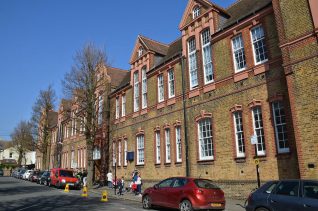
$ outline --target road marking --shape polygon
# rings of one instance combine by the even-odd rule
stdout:
[[[26,209],[30,209],[29,208],[37,206],[38,205],[34,205],[27,207],[17,210],[17,211],[21,211]]]

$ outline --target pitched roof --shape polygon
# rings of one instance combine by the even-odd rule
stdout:
[[[165,63],[181,53],[182,51],[182,37],[179,37],[178,39],[169,44],[169,47],[166,56],[156,64],[155,65],[155,66],[151,68],[151,70]]]
[[[141,35],[139,35],[139,37],[144,44],[149,50],[153,51],[162,55],[166,55],[168,50],[169,46],[160,42],[156,41]]]
[[[219,29],[223,29],[228,27],[249,16],[269,5],[271,4],[271,0],[239,0],[233,4],[226,9],[226,11],[230,16],[231,17],[222,22],[220,22]]]
[[[116,87],[117,87],[121,84],[122,80],[126,77],[127,74],[130,74],[130,72],[126,70],[121,69],[108,66],[107,69],[107,74],[110,76],[111,80],[111,84]]]

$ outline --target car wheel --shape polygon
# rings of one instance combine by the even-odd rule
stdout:
[[[256,211],[270,211],[266,208],[262,207],[258,208],[257,207]]]
[[[192,205],[190,201],[188,200],[183,200],[180,204],[179,206],[180,210],[181,211],[193,211]]]
[[[144,210],[145,209],[150,209],[151,207],[151,199],[149,195],[145,195],[147,196],[144,196],[142,202]]]

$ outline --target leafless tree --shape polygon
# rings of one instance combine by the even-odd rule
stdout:
[[[32,115],[31,121],[33,134],[34,136],[34,140],[36,143],[35,145],[37,149],[40,153],[42,153],[43,158],[42,159],[42,165],[45,170],[49,167],[47,161],[48,148],[50,139],[50,112],[54,110],[55,103],[56,99],[55,91],[53,89],[51,85],[50,84],[46,90],[41,90],[32,109],[33,110]]]
[[[22,161],[23,157],[25,160],[25,154],[27,151],[34,150],[34,145],[32,131],[32,126],[29,122],[23,121],[21,121],[14,130],[11,136],[13,147],[15,147],[19,155],[18,160],[18,166],[21,166]]]
[[[93,181],[93,172],[94,166],[93,155],[94,143],[99,128],[98,115],[98,102],[99,92],[105,85],[103,78],[99,74],[101,68],[106,67],[107,58],[106,54],[103,50],[99,49],[92,44],[87,44],[82,50],[77,52],[74,59],[74,64],[70,72],[65,75],[63,82],[64,92],[68,97],[72,96],[76,101],[79,107],[79,112],[85,121],[81,123],[85,126],[84,134],[86,142],[87,156],[87,172],[88,174],[87,179],[88,185],[91,185]]]

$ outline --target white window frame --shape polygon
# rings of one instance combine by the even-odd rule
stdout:
[[[202,48],[202,53],[204,78],[204,83],[207,84],[214,82],[213,73],[212,54],[210,40],[210,31],[209,29],[205,29],[201,34]]]
[[[127,145],[127,139],[124,139],[124,166],[127,166],[127,150],[128,152]]]
[[[266,154],[265,136],[264,132],[263,123],[263,119],[261,106],[256,106],[252,108],[253,126],[254,135],[258,136],[257,137],[257,145],[256,143],[257,155],[260,156],[265,156]],[[257,116],[259,122],[256,126],[256,121],[255,117]]]
[[[164,81],[163,74],[159,74],[161,75],[158,75],[158,80],[157,78],[158,84],[158,101],[159,103],[164,101]]]
[[[236,154],[238,158],[246,157],[245,156],[245,143],[243,126],[242,111],[237,111],[233,112],[233,117],[235,136],[236,150]]]
[[[170,133],[170,129],[168,128],[166,129],[165,130],[165,159],[166,163],[171,163],[171,146]]]
[[[198,85],[198,69],[197,65],[196,48],[196,41],[194,37],[193,37],[188,40],[188,58],[189,72],[190,88],[191,90],[197,87]]]
[[[135,138],[137,139],[136,143],[137,147],[136,146],[137,150],[137,165],[143,165],[144,163],[144,135],[139,135]]]
[[[214,154],[213,145],[212,125],[212,121],[211,118],[205,118],[200,120],[199,120],[197,124],[198,124],[198,143],[199,149],[198,147],[199,153],[199,159],[202,160],[213,160],[214,158],[213,152]],[[204,128],[206,128],[209,127],[207,131],[206,129],[204,133],[203,127]],[[205,155],[206,153],[207,150],[208,155]],[[211,149],[209,151],[209,145]],[[206,136],[203,135],[206,134]]]
[[[86,156],[87,148],[84,148],[83,151],[83,168],[86,168],[86,163],[87,157]]]
[[[121,166],[122,158],[122,145],[120,140],[118,143],[118,166]]]
[[[174,82],[175,84],[174,70],[172,69],[171,68],[168,72],[168,98],[172,98],[175,97],[175,86]]]
[[[100,94],[98,97],[98,123],[99,125],[102,124],[102,120],[103,114],[102,116],[103,112],[103,98]]]
[[[155,132],[155,136],[156,152],[156,164],[160,164],[161,162],[161,141],[160,136],[160,132],[159,130]]]
[[[143,47],[141,45],[138,50],[138,57],[142,56],[143,52]]]
[[[139,73],[140,72],[136,71],[133,73],[134,87],[134,112],[140,111],[139,110]]]
[[[235,72],[240,72],[246,69],[246,58],[245,54],[244,43],[243,38],[241,33],[233,38],[232,39],[232,48],[234,64]],[[241,67],[238,66],[242,63],[244,65]],[[238,59],[239,61],[236,60]]]
[[[119,119],[120,115],[119,112],[120,114],[119,109],[120,109],[119,102],[119,97],[116,97],[115,106],[116,111],[115,112],[115,118],[118,119]]]
[[[126,114],[126,95],[124,95],[126,94],[122,95],[122,100],[121,98],[122,102],[121,101],[122,104],[122,116],[123,118]]]
[[[147,108],[147,80],[146,71],[146,67],[145,67],[143,68],[142,69],[142,109]]]
[[[267,61],[268,61],[267,50],[265,41],[265,37],[264,30],[261,24],[257,26],[252,28],[250,32],[251,40],[252,41],[253,55],[255,65],[261,64]],[[260,53],[257,53],[256,49],[255,46],[256,44],[260,44],[262,45],[258,48],[262,48],[262,52],[263,52],[264,59],[262,60],[260,59],[257,63],[257,59],[260,58]],[[257,30],[261,30],[259,32],[261,36],[259,37],[255,37],[255,33],[253,33]]]
[[[200,16],[201,12],[200,7],[199,6],[195,6],[193,9],[192,14],[193,19],[194,19],[199,16]]]
[[[112,163],[114,164],[112,164],[114,168],[116,164],[116,142],[113,142],[112,146],[113,145],[112,157],[112,161],[114,161]]]
[[[276,102],[272,102],[272,108],[274,123],[275,130],[275,134],[277,149],[278,153],[286,153],[290,152],[290,150],[288,146],[288,136],[287,129],[286,118],[285,109],[282,101],[274,101]],[[283,145],[285,145],[285,147],[280,147],[280,142],[283,142]],[[279,133],[281,133],[283,138],[281,141]]]
[[[176,128],[175,126],[176,137],[175,135],[176,139],[176,162],[182,162],[182,149],[181,134],[181,126],[177,126]]]

